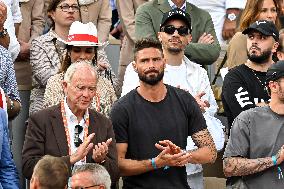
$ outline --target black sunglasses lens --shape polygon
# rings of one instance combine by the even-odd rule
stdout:
[[[79,136],[79,134],[83,131],[83,127],[80,125],[76,125],[75,128],[75,132],[74,141],[75,147],[79,147],[82,143],[82,141]]]
[[[75,128],[75,133],[79,134],[83,131],[83,127],[80,125],[76,125]]]
[[[180,36],[183,36],[188,35],[189,31],[190,30],[186,27],[182,26],[183,27],[177,28],[177,30]]]
[[[170,25],[166,26],[163,28],[163,30],[164,32],[171,35],[175,32],[176,28],[174,26]]]
[[[163,29],[163,33],[164,32],[171,35],[175,33],[176,29],[177,30],[179,35],[182,36],[188,35],[189,31],[188,27],[184,26],[182,26],[179,28],[177,28],[171,25],[167,25],[169,26],[165,26]]]
[[[79,137],[80,136],[75,136],[74,142],[75,146],[75,147],[79,147],[83,142],[82,141]]]

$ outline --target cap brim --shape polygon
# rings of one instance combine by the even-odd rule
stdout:
[[[243,34],[247,34],[251,32],[252,31],[257,31],[263,34],[264,35],[269,36],[273,36],[269,33],[268,33],[264,30],[260,28],[247,28],[241,33]]]
[[[65,44],[69,45],[70,46],[102,46],[102,43],[87,42],[85,41],[76,41],[66,42],[65,40]]]
[[[160,28],[163,26],[169,21],[173,19],[177,19],[182,20],[185,22],[188,27],[190,27],[189,20],[185,17],[179,14],[175,14],[169,17],[161,24]]]

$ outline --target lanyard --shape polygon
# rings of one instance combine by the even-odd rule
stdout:
[[[67,122],[67,118],[65,109],[64,105],[64,101],[62,99],[61,104],[61,110],[63,121],[65,132],[67,140],[69,151],[69,155],[71,155],[71,151],[70,136]],[[89,113],[86,117],[85,125],[84,130],[84,136],[83,141],[87,138],[88,134],[89,120]]]

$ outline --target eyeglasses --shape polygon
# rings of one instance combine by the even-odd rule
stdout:
[[[71,8],[72,11],[77,12],[79,11],[80,7],[77,5],[71,5],[71,6],[67,4],[64,4],[59,6],[56,8],[60,8],[63,12],[69,12],[70,8]]]
[[[172,25],[168,25],[163,27],[162,26],[161,31],[171,35],[174,34],[174,33],[177,29],[178,34],[181,36],[185,36],[189,34],[190,33],[190,29],[189,28],[185,26],[180,26],[182,27],[177,28]]]
[[[80,125],[76,125],[75,128],[74,137],[74,141],[75,147],[78,147],[83,143],[79,136],[79,134],[83,131],[83,127]]]
[[[75,87],[76,90],[81,93],[85,91],[87,89],[91,94],[92,92],[92,94],[96,92],[96,87],[87,87],[79,85]]]

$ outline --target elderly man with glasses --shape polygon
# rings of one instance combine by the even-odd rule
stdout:
[[[117,156],[114,134],[111,122],[104,116],[89,108],[93,98],[96,94],[97,76],[97,72],[93,66],[85,62],[79,62],[71,65],[67,70],[64,77],[63,84],[65,98],[57,105],[37,112],[29,118],[22,155],[23,159],[22,164],[24,174],[26,178],[30,179],[35,165],[41,157],[47,154],[52,156],[61,157],[67,164],[70,171],[73,165],[89,163],[98,163],[102,165],[107,169],[111,176],[112,182],[115,186],[118,177]]]
[[[74,189],[85,189],[89,188],[104,189],[110,189],[111,183],[110,175],[104,167],[98,164],[92,163],[86,163],[86,164],[75,166],[72,172],[71,184],[71,188]]]

